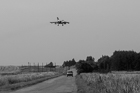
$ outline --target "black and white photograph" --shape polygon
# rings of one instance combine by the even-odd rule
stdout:
[[[140,0],[0,0],[0,93],[140,93]]]

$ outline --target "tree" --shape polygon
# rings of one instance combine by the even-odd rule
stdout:
[[[99,69],[97,70],[104,71],[109,71],[110,69],[111,64],[110,63],[110,57],[108,56],[102,56],[102,57],[98,59],[97,64]]]
[[[140,71],[140,53],[138,53],[135,60],[134,59],[135,66],[135,70]]]
[[[92,58],[92,56],[87,56],[86,61],[88,63],[91,65],[94,65],[95,64],[95,60],[96,59]]]
[[[45,67],[54,67],[53,64],[53,62],[49,62],[51,63],[45,65]]]
[[[86,73],[93,72],[93,70],[94,70],[92,66],[84,60],[78,60],[80,61],[76,63],[76,67],[77,71],[78,74],[82,73]]]
[[[73,66],[77,63],[76,62],[74,58],[73,59],[68,61],[64,61],[62,65],[63,67],[68,66],[68,67]]]
[[[111,57],[111,70],[115,70],[120,71],[124,70],[124,71],[128,70],[126,71],[130,70],[129,71],[135,70],[135,66],[137,62],[135,61],[137,54],[136,52],[132,51],[115,51]]]

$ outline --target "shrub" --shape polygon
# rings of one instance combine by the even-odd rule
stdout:
[[[92,72],[94,68],[88,63],[84,61],[79,61],[76,65],[77,72],[78,74],[86,72],[86,73],[91,72]]]

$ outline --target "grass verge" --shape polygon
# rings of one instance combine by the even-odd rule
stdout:
[[[92,93],[89,91],[89,87],[88,87],[86,82],[84,81],[80,75],[77,75],[76,78],[77,92],[78,93]]]
[[[16,90],[21,88],[30,86],[44,81],[50,79],[58,77],[62,75],[63,74],[54,74],[56,75],[48,76],[49,77],[44,77],[33,80],[26,82],[20,82],[18,83],[5,85],[0,87],[0,91],[7,91]]]

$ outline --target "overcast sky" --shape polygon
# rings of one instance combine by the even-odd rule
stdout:
[[[140,53],[140,0],[0,0],[0,65],[24,65],[29,62],[34,63],[43,63],[45,64],[51,62],[51,61],[57,64],[61,65],[64,61],[69,60],[73,58],[77,61],[81,59],[86,59],[87,56],[93,56],[97,60],[103,55],[107,55],[111,56],[115,50],[133,50]],[[68,21],[71,23],[64,26],[59,26],[49,23],[52,21],[56,21],[58,17],[63,20]]]

